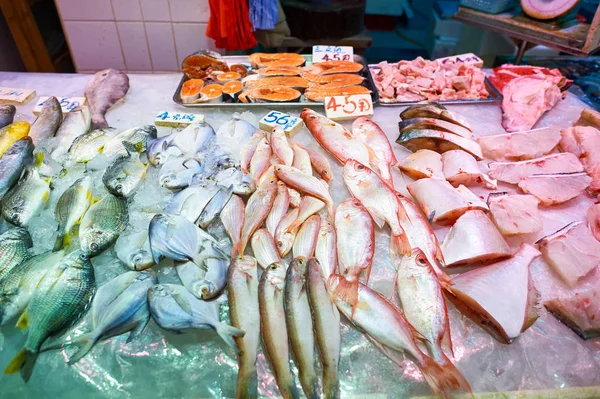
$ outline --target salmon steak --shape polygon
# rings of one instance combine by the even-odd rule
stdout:
[[[363,65],[359,63],[351,61],[345,61],[333,60],[318,63],[303,68],[303,72],[308,75],[319,76],[331,74],[346,73],[360,73],[363,69]]]
[[[242,79],[240,78],[243,76],[239,73],[230,71],[231,72],[223,72],[216,75],[217,80],[221,83],[225,83],[229,81]]]
[[[262,77],[277,76],[296,76],[300,75],[300,70],[298,67],[286,66],[267,66],[269,67],[264,67],[254,71],[255,72]]]
[[[332,87],[327,87],[313,86],[306,89],[305,93],[305,97],[309,100],[318,102],[323,101],[325,97],[338,96],[350,95],[359,94],[369,94],[372,92],[370,90],[363,86]]]
[[[201,90],[204,86],[204,81],[201,79],[191,79],[184,82],[181,88],[180,95],[181,99],[183,103],[192,103],[199,98]]]
[[[242,82],[237,80],[233,80],[228,82],[223,86],[224,87],[222,91],[226,99],[236,100],[243,87]]]
[[[282,86],[291,87],[302,91],[309,86],[309,82],[305,79],[301,77],[297,76],[275,76],[271,77],[267,77],[259,79],[245,80],[244,85],[246,89],[252,89],[263,86]]]
[[[248,57],[250,62],[254,68],[267,67],[279,67],[283,66],[296,67],[304,65],[305,59],[302,55],[295,53],[275,53],[271,54],[261,53],[253,53]]]
[[[305,78],[310,82],[310,86],[318,86],[330,88],[333,87],[344,87],[356,85],[360,85],[364,80],[365,78],[359,75],[350,73],[344,73],[340,74],[333,74],[329,75],[315,76],[308,74],[304,74],[303,78]]]
[[[301,94],[299,91],[289,87],[283,86],[261,86],[256,88],[244,91],[239,96],[239,100],[244,103],[255,102],[259,103],[262,102],[295,102],[299,101]]]
[[[185,58],[182,64],[182,70],[189,79],[205,79],[212,71],[221,71],[228,72],[229,68],[227,63],[203,52],[197,52]]]

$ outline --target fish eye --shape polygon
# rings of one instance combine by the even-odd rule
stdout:
[[[423,254],[420,255],[416,258],[417,262],[421,265],[426,265],[427,261]]]
[[[90,248],[94,251],[98,250],[99,247],[97,243],[94,242],[90,244]]]
[[[80,259],[85,261],[86,260],[89,258],[84,254],[80,254],[79,257]]]
[[[271,270],[276,270],[277,268],[277,264],[273,263],[275,264],[270,265],[269,268]]]
[[[357,169],[362,170],[365,168],[363,165],[359,164],[357,165]]]
[[[122,189],[122,185],[121,184],[117,184],[115,187],[116,190],[120,190]]]

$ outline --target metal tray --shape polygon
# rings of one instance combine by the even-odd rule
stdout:
[[[187,76],[183,74],[182,78],[173,96],[173,101],[182,106],[190,108],[229,107],[234,108],[257,107],[269,107],[276,106],[280,108],[315,107],[323,107],[325,103],[309,101],[305,99],[303,94],[298,102],[276,102],[254,103],[244,103],[240,102],[236,103],[227,102],[211,103],[186,104],[181,101],[180,93],[183,83],[188,80]],[[374,84],[373,79],[368,66],[364,58],[359,55],[354,55],[354,61],[363,65],[363,70],[360,74],[366,79],[362,84],[370,90],[373,103],[374,104],[379,100],[379,94]],[[239,56],[223,56],[221,59],[229,64],[242,64],[250,68],[250,64],[246,55]],[[306,65],[312,65],[312,55],[308,54],[301,55],[306,59]]]
[[[444,104],[458,104],[456,105],[465,104],[489,103],[500,102],[503,98],[500,92],[491,82],[487,77],[484,79],[485,86],[489,94],[488,98],[484,99],[458,100],[446,100],[436,101],[437,103]],[[398,106],[407,106],[419,103],[419,101],[391,102],[378,101],[378,106],[387,106],[391,107]],[[372,81],[379,98],[378,91],[374,84],[373,77],[371,70],[379,70],[378,64],[369,64],[369,80]]]

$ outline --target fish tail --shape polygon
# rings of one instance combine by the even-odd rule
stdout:
[[[239,240],[233,244],[231,258],[235,258],[239,256],[243,256],[244,250],[245,250],[245,246],[241,238],[240,240]]]
[[[340,279],[339,278],[339,282],[335,289],[333,294],[339,296],[343,300],[352,306],[352,317],[354,314],[355,309],[358,304],[358,278],[350,281],[344,278]]]
[[[472,394],[471,387],[458,369],[446,358],[446,362],[443,364],[438,364],[434,359],[424,355],[421,361],[419,367],[425,379],[435,394],[439,397],[448,398],[450,393],[459,390],[469,393],[473,398]]]
[[[224,323],[219,323],[216,328],[216,331],[221,338],[231,347],[237,351],[238,349],[234,340],[233,337],[242,337],[245,335],[245,331],[242,330]]]
[[[238,372],[236,394],[236,399],[255,399],[258,397],[258,393],[257,389],[258,385],[258,379],[256,371],[256,367],[254,364],[248,365],[241,364]]]
[[[90,130],[102,129],[107,128],[109,127],[108,123],[103,115],[99,114],[100,115],[93,115],[91,119],[91,125]]]
[[[63,247],[63,244],[64,236],[60,234],[59,234],[56,239],[53,249],[53,253],[54,252],[60,251]]]
[[[12,374],[20,371],[22,377],[25,382],[28,382],[32,374],[38,354],[23,349],[17,353],[17,354],[9,364],[5,370],[5,374]]]
[[[318,378],[313,368],[312,370],[299,370],[299,379],[303,390],[307,399],[320,399],[319,390]]]
[[[87,334],[70,343],[74,344],[79,345],[79,349],[74,355],[69,358],[68,363],[70,366],[76,363],[80,360],[90,351],[97,341],[96,337],[93,337]]]
[[[405,256],[410,256],[412,253],[412,249],[407,237],[405,233],[398,235],[392,235],[390,238],[390,249],[391,253],[395,256],[399,258]]]
[[[296,219],[288,226],[285,232],[287,233],[291,233],[295,231],[299,228],[302,223],[303,222],[299,219]]]
[[[340,399],[339,382],[339,377],[337,367],[334,370],[328,367],[324,367],[323,372],[323,378],[322,382],[323,388],[323,397],[326,399]]]

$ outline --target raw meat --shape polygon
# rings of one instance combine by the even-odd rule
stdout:
[[[531,195],[509,195],[506,193],[491,193],[488,198],[488,204],[492,220],[500,232],[506,236],[534,233],[541,231],[543,227],[542,217],[538,208],[539,200],[535,197]]]
[[[592,196],[600,195],[600,151],[597,150],[600,148],[600,131],[593,127],[585,127],[578,126],[565,129],[561,131],[561,138],[559,146],[563,150],[574,154],[579,158],[587,173],[592,179],[587,191]]]
[[[441,155],[434,151],[426,149],[421,149],[399,161],[397,165],[401,171],[413,179],[416,180],[429,177],[444,180],[445,178],[443,173],[443,169]]]
[[[559,204],[563,203],[578,196],[581,192],[587,188],[592,180],[585,172],[576,172],[574,173],[563,173],[534,175],[521,179],[518,185],[525,193],[531,194],[538,198],[543,206],[547,206]]]
[[[572,329],[583,338],[586,339],[600,335],[600,295],[599,288],[590,286],[579,289],[576,289],[570,297],[563,297],[553,298],[545,302],[546,308],[565,324]]]
[[[485,174],[481,172],[476,160],[473,156],[466,152],[461,150],[452,150],[442,153],[443,172],[447,181],[456,187],[462,184],[466,186],[477,185],[482,185],[489,189],[497,189],[497,182]]]
[[[588,226],[592,232],[596,240],[600,241],[600,204],[598,203],[592,205],[589,209],[587,214],[588,222]]]
[[[481,137],[476,140],[481,147],[483,154],[485,158],[497,161],[516,161],[534,159],[550,153],[559,143],[561,136],[559,131],[551,128],[542,128],[531,131]]]
[[[503,91],[506,84],[512,80],[520,76],[529,76],[533,75],[542,77],[546,76],[559,78],[558,86],[563,92],[569,88],[573,81],[565,78],[558,69],[549,69],[544,67],[523,65],[518,65],[504,64],[504,65],[494,68],[494,74],[489,77],[489,79],[492,83],[499,91]]]
[[[516,162],[493,162],[488,164],[490,170],[489,175],[497,180],[517,185],[522,178],[537,174],[571,173],[584,171],[583,166],[577,157],[570,153],[558,153],[531,160]]]

